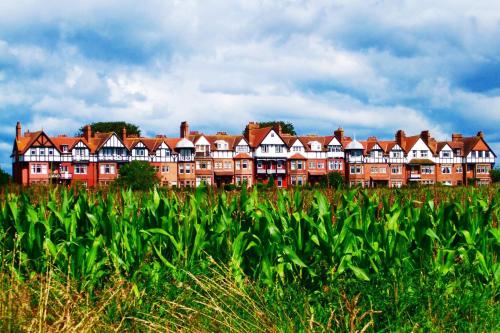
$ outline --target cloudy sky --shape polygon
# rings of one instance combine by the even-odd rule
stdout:
[[[371,134],[390,139],[400,127],[410,135],[428,128],[437,139],[448,139],[454,131],[472,135],[482,129],[492,147],[500,154],[500,2],[475,0],[409,1],[265,1],[114,1],[110,0],[74,1],[47,1],[3,0],[0,4],[0,168],[10,171],[10,155],[17,119],[23,123],[23,129],[37,130],[42,128],[50,134],[74,134],[81,125],[94,121],[123,120],[138,124],[146,135],[162,134],[177,135],[180,121],[189,120],[192,129],[210,132],[218,130],[240,133],[248,121],[280,119],[293,122],[300,133],[330,134],[339,126],[361,139]]]

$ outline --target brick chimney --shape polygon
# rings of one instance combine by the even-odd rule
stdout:
[[[182,121],[180,127],[180,138],[187,138],[189,134],[189,126],[187,121]]]
[[[122,130],[122,140],[125,141],[127,137],[127,132],[126,127],[123,127]]]
[[[395,139],[398,145],[403,149],[405,148],[406,144],[406,133],[402,130],[398,130],[395,136]]]
[[[421,132],[420,137],[426,144],[429,144],[430,134],[428,130],[425,130]]]
[[[378,141],[376,140],[378,139],[374,136],[369,136],[371,137],[368,137],[367,141],[374,142]]]
[[[338,140],[341,144],[344,137],[344,132],[343,128],[339,127],[338,129],[334,131],[334,135],[337,140]]]
[[[452,142],[461,142],[463,138],[462,134],[460,133],[453,133],[452,136]]]
[[[281,135],[282,133],[282,128],[281,124],[275,124],[277,125],[273,126],[274,131],[278,133],[278,135]]]
[[[16,125],[16,139],[20,139],[22,135],[22,130],[21,123],[18,121]]]
[[[482,131],[480,131],[477,133],[477,137],[484,138],[484,135]]]
[[[84,137],[86,141],[90,141],[90,140],[92,136],[92,129],[90,125],[86,125],[84,128]]]

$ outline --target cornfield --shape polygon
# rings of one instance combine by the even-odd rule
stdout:
[[[462,278],[487,287],[494,294],[489,300],[494,309],[498,309],[500,231],[498,227],[500,212],[500,192],[496,187],[450,189],[444,188],[403,190],[287,191],[260,192],[256,189],[232,193],[216,192],[203,188],[187,192],[156,190],[145,193],[123,190],[119,192],[81,191],[56,188],[36,193],[5,193],[0,208],[0,245],[3,271],[8,265],[20,280],[56,271],[76,283],[75,290],[96,294],[117,277],[131,284],[137,293],[146,288],[155,288],[169,278],[180,280],[191,274],[195,277],[211,269],[214,264],[227,267],[226,274],[235,285],[244,288],[250,284],[263,290],[279,290],[281,295],[292,285],[313,295],[338,286],[357,285],[363,297],[363,287],[376,286],[383,280],[395,284],[405,276],[431,276],[440,281],[456,281]],[[350,330],[349,325],[339,322],[336,328]],[[445,285],[447,291],[453,293],[453,282]]]

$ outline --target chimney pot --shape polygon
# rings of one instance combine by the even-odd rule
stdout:
[[[16,125],[16,139],[20,139],[22,135],[22,130],[21,123],[18,121]]]
[[[90,140],[92,136],[92,129],[90,125],[86,125],[84,129],[84,137],[86,141],[90,141]]]
[[[482,131],[480,131],[477,133],[477,137],[484,138],[484,135]]]
[[[123,127],[122,130],[122,139],[124,142],[127,137],[127,132],[126,127]]]

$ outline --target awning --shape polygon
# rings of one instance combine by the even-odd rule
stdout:
[[[319,176],[326,175],[326,172],[325,171],[315,170],[308,170],[309,175],[312,176]]]
[[[234,172],[232,171],[218,171],[214,170],[215,177],[216,176],[233,176],[234,174]]]
[[[413,165],[433,165],[436,163],[429,159],[416,159],[414,158],[408,162],[408,164]]]

